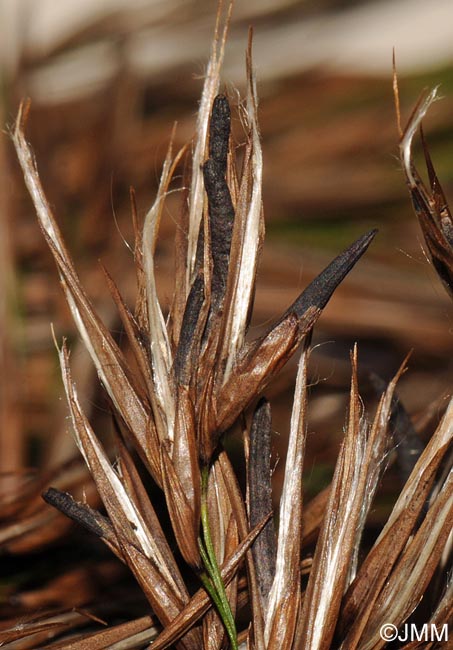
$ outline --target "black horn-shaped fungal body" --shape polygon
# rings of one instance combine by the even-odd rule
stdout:
[[[203,166],[204,183],[208,200],[211,252],[213,264],[211,288],[211,306],[214,310],[220,306],[225,294],[234,219],[234,209],[226,178],[231,116],[227,98],[223,95],[218,95],[214,100],[210,122],[209,157]]]

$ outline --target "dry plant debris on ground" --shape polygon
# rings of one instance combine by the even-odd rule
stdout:
[[[335,258],[264,333],[251,341],[247,335],[253,306],[257,268],[263,242],[262,163],[250,39],[247,55],[247,96],[239,111],[246,139],[240,166],[230,139],[230,105],[218,88],[229,17],[220,13],[204,85],[193,146],[176,152],[169,145],[155,202],[140,225],[132,194],[137,302],[132,312],[106,270],[106,281],[126,332],[130,353],[127,357],[93,308],[46,198],[32,153],[24,134],[28,106],[22,104],[12,138],[45,240],[55,260],[65,298],[109,400],[114,427],[114,451],[106,449],[87,418],[77,393],[67,343],[58,343],[60,366],[76,442],[103,503],[104,513],[67,493],[67,485],[77,484],[83,471],[78,463],[52,471],[58,481],[49,489],[50,475],[43,477],[44,499],[100,539],[134,576],[149,604],[148,614],[92,632],[87,625],[103,615],[93,608],[49,612],[1,630],[0,643],[6,648],[100,649],[233,647],[369,650],[386,646],[379,629],[384,625],[402,626],[408,620],[440,626],[449,624],[453,608],[451,569],[451,532],[453,516],[453,474],[452,470],[453,402],[449,404],[424,450],[395,391],[406,362],[387,385],[374,378],[380,397],[374,417],[369,416],[360,398],[358,377],[359,349],[351,351],[352,380],[344,435],[330,487],[308,503],[303,503],[302,475],[307,434],[308,369],[312,331],[334,291],[367,250],[377,231],[368,231]],[[453,228],[447,204],[425,145],[429,187],[424,184],[415,167],[410,149],[415,132],[434,98],[434,92],[418,105],[401,135],[401,162],[433,264],[450,294],[453,289]],[[271,409],[262,391],[295,353],[299,358],[281,500],[277,519],[272,518]],[[184,156],[187,161],[184,193],[175,242],[175,286],[169,314],[164,314],[158,299],[154,255],[163,210],[175,169]],[[369,548],[362,543],[370,507],[396,442],[396,452],[407,479],[388,519]],[[233,427],[241,431],[246,469],[244,491],[223,441]],[[46,508],[31,514],[31,529],[47,524],[52,511]],[[11,518],[26,516],[15,498],[5,500]],[[443,647],[435,642],[400,644],[407,649]],[[155,494],[164,494],[166,518],[157,510]]]

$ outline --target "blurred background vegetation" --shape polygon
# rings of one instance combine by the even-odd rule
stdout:
[[[99,263],[106,265],[131,305],[135,302],[129,187],[134,186],[141,218],[154,196],[173,123],[177,120],[176,147],[190,142],[215,18],[216,3],[190,0],[78,0],[52,1],[2,0],[3,26],[0,117],[5,129],[0,138],[0,180],[1,400],[0,457],[1,483],[0,546],[10,558],[20,557],[21,573],[14,561],[3,588],[7,615],[57,603],[71,605],[76,594],[82,604],[91,598],[88,576],[74,578],[77,589],[62,589],[57,580],[68,575],[60,568],[32,580],[24,565],[38,563],[46,543],[61,549],[77,532],[39,500],[40,489],[52,483],[93,500],[93,491],[79,463],[68,428],[50,322],[58,338],[69,337],[77,382],[93,421],[109,435],[108,409],[86,355],[78,342],[59,287],[54,265],[41,235],[8,137],[21,97],[32,97],[32,106],[28,129],[43,183],[87,289],[109,326],[123,338]],[[428,115],[425,129],[433,160],[448,197],[453,185],[453,52],[451,41],[453,6],[449,1],[394,0],[361,2],[346,0],[236,0],[223,77],[232,104],[238,106],[245,82],[244,63],[248,26],[254,26],[254,59],[257,72],[264,165],[264,206],[267,234],[259,275],[252,334],[257,335],[339,251],[369,227],[380,228],[375,243],[332,300],[316,328],[312,373],[311,432],[306,467],[307,493],[312,496],[328,483],[343,427],[350,374],[349,351],[358,340],[362,395],[368,405],[375,399],[367,371],[389,379],[412,347],[414,351],[399,396],[427,438],[451,388],[452,309],[426,257],[398,161],[398,140],[392,91],[392,50],[395,46],[404,121],[422,90],[439,84],[442,98]],[[176,181],[163,222],[157,254],[161,295],[168,303],[172,294],[172,237],[182,195]],[[275,456],[284,458],[295,369],[290,366],[268,390],[274,413]],[[391,471],[374,515],[379,520],[399,479]],[[245,141],[237,112],[232,126],[237,147]],[[277,463],[275,478],[277,492],[280,474]]]

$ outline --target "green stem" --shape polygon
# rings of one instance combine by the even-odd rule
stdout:
[[[208,489],[209,467],[205,466],[201,471],[202,484],[201,489],[201,518],[202,538],[199,538],[199,546],[201,558],[207,573],[202,573],[200,577],[203,585],[213,601],[225,628],[233,650],[238,650],[237,632],[230,604],[228,600],[224,583],[222,579],[218,563],[216,558],[209,525],[207,497]]]

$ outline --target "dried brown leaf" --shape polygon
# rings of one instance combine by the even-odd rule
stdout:
[[[113,526],[123,555],[133,571],[158,616],[164,611],[163,606],[164,601],[167,612],[164,623],[176,615],[188,599],[187,591],[181,590],[182,580],[175,582],[172,574],[175,570],[173,556],[164,554],[147,525],[133,500],[129,496],[117,474],[113,469],[105,453],[94,434],[80,407],[71,378],[66,351],[64,347],[60,354],[63,378],[77,443],[82,454],[90,470]]]
[[[135,191],[133,187],[130,187],[129,194],[130,194],[131,214],[134,233],[134,256],[137,291],[137,295],[135,309],[135,316],[142,332],[149,332],[149,327],[146,300],[146,293],[143,258],[143,228],[139,221]]]
[[[444,631],[444,626],[448,626],[453,619],[453,576],[449,576],[445,591],[436,608],[429,620],[427,624],[429,630],[436,630],[439,636]],[[437,648],[436,641],[434,637],[431,642],[424,639],[419,641],[415,640],[403,646],[402,650],[429,650],[434,647]],[[449,647],[448,646],[439,646],[442,647]]]
[[[342,612],[342,627],[348,630],[344,648],[355,647],[369,617],[373,615],[375,603],[397,560],[411,534],[432,487],[435,475],[453,437],[453,402],[450,403],[441,423],[422,454],[398,499],[387,522],[373,548],[368,554],[362,565],[354,582],[346,594]]]
[[[162,650],[172,644],[194,624],[208,610],[211,605],[210,599],[204,589],[200,589],[191,599],[187,606],[182,610],[176,619],[172,621],[153,643],[149,646],[150,650]],[[228,584],[234,576],[244,556],[247,552],[254,541],[266,524],[271,514],[265,519],[242,540],[232,555],[226,561],[220,569],[222,579],[225,584]]]
[[[192,393],[186,386],[179,386],[176,401],[176,411],[177,417],[175,425],[175,434],[171,457],[173,466],[186,499],[192,511],[194,523],[199,522],[200,502],[200,489],[201,483],[196,436],[196,424]]]
[[[361,408],[357,385],[357,350],[352,357],[352,376],[348,428],[338,457],[324,521],[318,541],[308,584],[303,603],[298,641],[313,650],[326,650],[330,647],[335,629],[344,591],[346,587],[356,542],[356,532],[360,524],[362,507],[374,468],[372,451],[374,440],[367,435],[366,425],[361,416]]]
[[[257,116],[257,108],[258,104],[255,79],[252,63],[252,35],[250,31],[247,55],[247,100],[245,116],[249,143],[245,156],[235,227],[233,236],[224,328],[222,334],[223,348],[219,358],[227,360],[222,383],[227,379],[243,345],[253,300],[258,259],[264,236],[264,224],[262,206],[262,172],[263,164]]]
[[[10,629],[3,629],[0,633],[0,645],[6,649],[11,648],[18,648],[30,650],[35,650],[40,647],[49,647],[48,641],[65,631],[69,632],[75,628],[85,624],[90,617],[84,612],[75,610],[67,611],[61,611],[54,612],[49,612],[38,616],[26,617]]]
[[[158,232],[166,195],[175,169],[185,149],[181,149],[173,160],[172,149],[174,135],[173,131],[162,171],[156,198],[145,218],[142,239],[142,254],[145,282],[145,289],[148,314],[149,336],[149,356],[151,361],[154,384],[153,394],[159,413],[155,415],[155,422],[160,440],[173,439],[174,435],[175,413],[175,399],[172,372],[172,353],[167,329],[158,298],[154,266],[154,258]]]
[[[124,301],[115,282],[105,267],[101,265],[103,271],[111,294],[116,306],[132,350],[146,390],[146,395],[142,394],[140,396],[143,402],[150,398],[154,416],[157,410],[155,404],[153,404],[154,388],[150,369],[149,360],[141,338],[140,330],[137,322]]]
[[[128,643],[122,646],[124,650],[135,647],[140,640],[144,643],[153,639],[158,633],[151,616],[145,616],[140,618],[117,625],[112,626],[105,630],[93,633],[83,635],[79,638],[52,645],[52,650],[104,650],[118,648],[117,644],[124,640]]]
[[[184,594],[183,598],[176,596],[171,584],[162,578],[162,567],[149,560],[139,548],[124,539],[123,551],[127,562],[136,578],[144,594],[149,601],[153,611],[165,629],[177,619],[189,601],[188,595]],[[184,630],[181,640],[181,647],[190,650],[195,650],[200,647],[201,637],[197,629]],[[118,535],[121,544],[121,535]]]
[[[257,395],[261,393],[270,380],[287,361],[293,353],[300,341],[299,319],[295,315],[291,314],[279,324],[260,342],[245,353],[232,371],[229,378],[220,391],[219,395],[216,399],[216,407],[217,413],[212,413],[216,418],[210,427],[212,431],[221,433],[225,431],[232,425],[239,415]],[[306,318],[306,332],[311,327],[319,315],[320,311],[313,308]]]
[[[422,132],[422,142],[430,184],[430,189],[426,187],[414,165],[412,153],[412,142],[416,132],[431,105],[437,99],[437,87],[428,94],[420,99],[409,120],[400,141],[400,156],[415,211],[419,221],[433,264],[442,282],[449,294],[453,297],[453,224],[450,211],[443,191],[437,176]]]
[[[225,479],[225,483],[228,489],[231,506],[238,526],[239,535],[242,540],[246,537],[249,530],[245,506],[239,485],[230,461],[225,451],[221,451],[218,456],[218,461]],[[256,570],[252,552],[246,553],[246,561],[249,598],[251,603],[252,613],[252,625],[254,642],[257,650],[265,650],[264,635],[264,617],[256,574]],[[271,518],[271,513],[265,519],[266,523]]]
[[[310,544],[317,535],[324,519],[325,512],[329,498],[330,490],[330,485],[329,485],[309,501],[304,508],[302,515],[302,546]]]
[[[134,461],[126,447],[121,440],[117,440],[117,444],[119,448],[119,468],[121,472],[121,479],[127,492],[132,500],[137,506],[148,528],[152,532],[155,544],[159,548],[162,555],[167,558],[167,566],[172,575],[174,581],[178,586],[181,593],[185,592],[185,586],[169,545],[162,529],[161,524],[142,481]]]
[[[25,106],[21,105],[13,134],[13,141],[28,189],[33,199],[39,222],[48,245],[53,255],[59,271],[64,292],[76,324],[95,365],[100,378],[110,397],[136,442],[138,450],[157,482],[160,483],[159,468],[154,455],[150,452],[156,435],[150,414],[138,395],[134,382],[133,374],[129,369],[123,355],[110,334],[94,311],[81,285],[70,256],[66,249],[56,222],[44,193],[31,150],[25,138],[23,128]]]
[[[193,567],[200,568],[201,563],[198,546],[199,519],[194,512],[176,472],[170,457],[163,444],[161,447],[161,457],[162,473],[166,502],[176,540],[179,548],[186,562]]]
[[[382,395],[378,405],[371,429],[367,440],[364,459],[364,464],[367,469],[363,474],[362,484],[358,487],[363,493],[363,503],[355,534],[355,539],[347,583],[351,583],[355,577],[357,571],[360,543],[366,520],[373,499],[386,465],[386,460],[389,444],[389,426],[394,400],[394,395],[398,381],[406,369],[406,365],[409,355],[408,355]]]
[[[380,593],[364,633],[360,646],[361,650],[377,650],[385,645],[385,641],[380,637],[379,630],[384,623],[391,623],[398,627],[405,621],[419,603],[432,577],[441,557],[445,545],[453,527],[453,468],[444,485],[433,503],[430,507],[421,526],[404,550],[395,567]]]
[[[280,513],[275,575],[269,595],[267,611],[265,617],[265,640],[268,648],[288,650],[292,647],[293,639],[296,628],[300,598],[300,555],[302,528],[302,475],[306,436],[307,398],[307,368],[309,352],[304,348],[299,362],[293,406],[283,488],[280,503]]]

